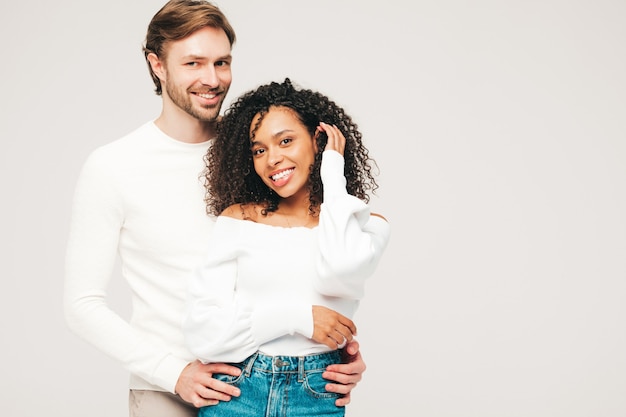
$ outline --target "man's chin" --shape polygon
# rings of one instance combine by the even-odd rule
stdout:
[[[219,112],[215,112],[213,108],[211,112],[203,111],[198,111],[196,110],[188,113],[195,118],[200,121],[208,123],[212,123],[217,122],[217,121],[219,117]]]

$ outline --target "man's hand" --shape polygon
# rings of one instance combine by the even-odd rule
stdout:
[[[238,368],[228,365],[219,363],[203,364],[197,360],[188,364],[184,369],[178,379],[175,389],[177,394],[184,400],[192,404],[198,408],[205,406],[215,405],[220,401],[229,401],[232,396],[238,397],[241,394],[239,389],[223,382],[217,380],[212,377],[214,373],[226,374],[234,376],[238,376],[242,372]]]
[[[335,402],[336,406],[344,406],[350,403],[350,393],[352,390],[362,378],[362,374],[366,369],[366,365],[361,356],[359,349],[359,343],[354,339],[347,344],[344,350],[344,363],[329,365],[326,369],[322,376],[327,379],[338,383],[330,383],[326,385],[326,391],[338,393],[345,394]]]

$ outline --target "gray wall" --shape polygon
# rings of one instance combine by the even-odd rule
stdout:
[[[509,417],[623,417],[626,413],[626,187],[626,3],[617,0],[531,1],[413,1],[325,0],[313,2],[219,0],[238,32],[231,99],[261,83],[289,76],[297,83],[330,94],[355,117],[381,170],[379,196],[371,203],[393,223],[393,240],[356,317],[367,369],[348,409],[348,416]],[[127,373],[116,363],[66,330],[61,305],[64,254],[72,192],[81,165],[89,152],[156,116],[160,109],[140,49],[148,21],[163,3],[156,0],[92,2],[35,0],[0,4],[1,73],[0,180],[2,185],[0,291],[3,369],[0,392],[3,415],[14,417],[39,415],[108,417],[126,415]],[[129,313],[126,284],[115,282],[111,289],[111,303],[123,316]]]

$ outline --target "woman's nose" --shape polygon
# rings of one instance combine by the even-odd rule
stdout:
[[[274,166],[280,163],[283,159],[282,153],[278,152],[272,152],[269,157],[268,160],[269,164],[272,166]]]

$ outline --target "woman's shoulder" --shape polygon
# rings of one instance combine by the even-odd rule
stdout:
[[[262,207],[256,204],[233,204],[222,211],[221,216],[232,218],[240,220],[247,220],[251,221],[256,222],[259,217],[262,211]]]
[[[384,220],[384,221],[388,222],[388,221],[383,215],[378,213],[373,213],[373,212],[369,215],[373,216],[378,217]]]

